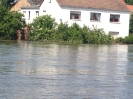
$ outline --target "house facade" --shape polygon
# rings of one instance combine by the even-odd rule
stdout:
[[[111,35],[115,38],[120,37],[124,37],[129,35],[129,24],[130,12],[127,7],[123,0],[95,0],[97,1],[91,0],[27,0],[27,6],[21,6],[21,8],[19,11],[24,14],[27,24],[33,22],[34,19],[40,16],[45,15],[47,14],[53,16],[51,17],[55,18],[57,23],[60,23],[61,19],[63,21],[61,22],[66,22],[70,25],[76,22],[78,24],[81,26],[83,26],[85,25],[91,28],[95,27],[96,28],[102,28],[105,32],[106,33]],[[18,2],[19,4],[19,1]]]

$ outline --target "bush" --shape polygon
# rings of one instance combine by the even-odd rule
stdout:
[[[76,23],[74,23],[70,26],[66,23],[61,22],[60,24],[56,25],[55,20],[48,15],[44,15],[46,16],[39,17],[36,19],[34,21],[31,25],[32,33],[30,35],[30,40],[42,40],[59,41],[63,41],[73,43],[83,43],[100,44],[109,44],[113,42],[113,38],[109,35],[106,35],[102,29],[99,29],[95,28],[91,29],[86,26],[81,27]]]
[[[103,30],[104,29],[98,29],[94,27],[92,28],[94,29],[90,29],[89,32],[88,39],[88,43],[95,44],[111,44],[113,41],[114,40],[113,37],[109,36],[111,35],[106,35]]]
[[[129,44],[133,44],[133,35],[131,35],[124,38],[124,43]]]
[[[54,36],[53,40],[54,38],[54,41],[67,41],[69,37],[69,33],[68,32],[69,28],[67,23],[65,23],[61,22],[58,26],[55,32]]]
[[[67,41],[73,43],[83,43],[82,33],[82,29],[77,23],[73,23],[72,26],[70,26],[68,30],[68,34],[69,36]]]
[[[115,43],[123,43],[124,42],[124,38],[120,37],[115,39]]]
[[[45,16],[38,17],[38,18],[34,20],[32,24],[30,24],[30,27],[32,32],[30,34],[29,39],[32,40],[51,40],[52,37],[55,31],[55,25],[56,27],[55,19],[51,18],[51,16],[49,15],[43,15]]]

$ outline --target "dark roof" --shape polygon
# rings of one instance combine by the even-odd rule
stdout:
[[[36,6],[34,5],[39,6],[43,0],[27,0],[31,6]]]
[[[87,8],[102,9],[110,10],[125,11],[129,11],[124,1],[122,0],[57,0],[57,1],[61,7],[62,6],[75,7]]]

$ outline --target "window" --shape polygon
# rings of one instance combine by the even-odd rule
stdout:
[[[36,18],[39,17],[39,11],[36,11]]]
[[[26,11],[23,11],[24,16],[26,13]]]
[[[81,12],[77,11],[70,11],[70,19],[79,19],[80,21],[81,17]]]
[[[90,20],[99,21],[100,21],[101,15],[101,13],[93,13],[91,12],[90,16]]]
[[[118,38],[119,34],[119,32],[109,31],[109,35],[111,35],[114,39]]]
[[[28,12],[29,16],[28,14],[28,18],[30,21],[30,11]]]
[[[119,22],[120,20],[120,15],[110,14],[110,22]]]
[[[23,11],[24,18],[26,15],[26,11]]]

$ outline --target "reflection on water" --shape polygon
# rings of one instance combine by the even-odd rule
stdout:
[[[26,42],[22,41],[18,42],[0,41],[0,99],[131,99],[133,96],[133,46],[123,45],[79,45],[57,44],[53,44],[41,42]]]

